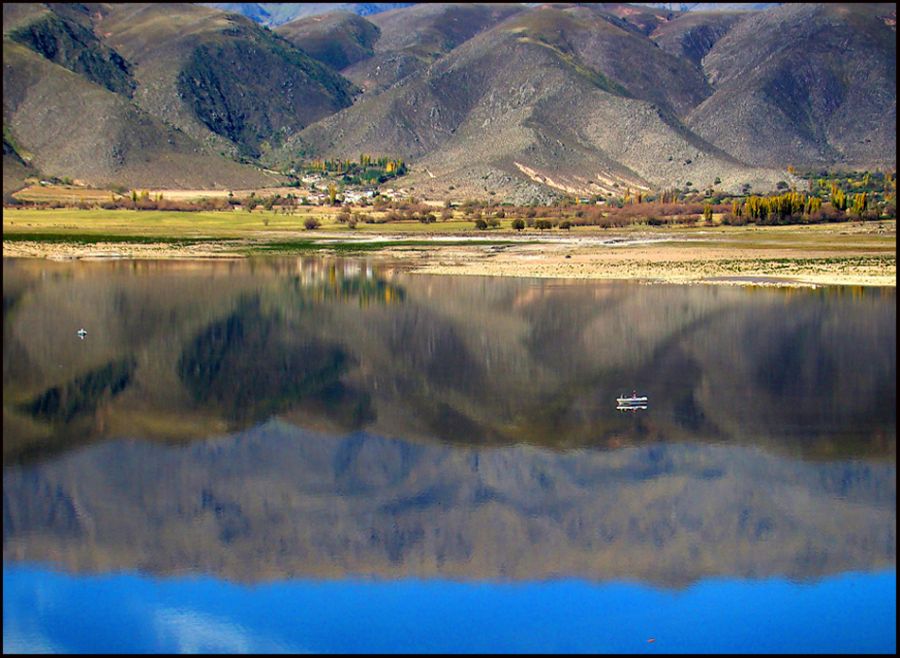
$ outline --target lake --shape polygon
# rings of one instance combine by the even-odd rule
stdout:
[[[383,260],[298,257],[238,260],[65,262],[3,260],[3,643],[5,651],[106,652],[896,652],[896,291],[892,288],[782,288],[412,275]],[[615,398],[636,392],[649,398],[645,409],[619,410]]]

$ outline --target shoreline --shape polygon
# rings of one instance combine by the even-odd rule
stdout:
[[[896,287],[896,253],[864,251],[837,254],[821,250],[737,248],[718,248],[695,243],[687,247],[657,239],[658,244],[635,242],[601,246],[568,242],[530,242],[522,244],[443,245],[438,241],[424,247],[419,240],[414,246],[396,245],[396,236],[367,236],[373,239],[391,242],[390,246],[358,252],[349,248],[345,253],[337,252],[326,243],[298,251],[267,252],[254,249],[265,245],[243,245],[237,249],[235,243],[212,240],[193,244],[150,243],[140,244],[105,243],[79,244],[73,243],[3,242],[3,258],[44,258],[55,261],[150,260],[223,260],[306,255],[364,257],[390,264],[412,274],[450,275],[595,280],[629,280],[650,283],[809,287],[833,285]]]
[[[137,225],[109,225],[103,234],[76,233],[77,227],[52,218],[43,225],[11,226],[4,220],[3,257],[93,261],[114,259],[195,261],[312,255],[366,258],[413,274],[491,276],[608,281],[619,280],[681,284],[700,283],[718,285],[815,287],[830,285],[896,287],[896,222],[892,220],[807,226],[736,228],[578,230],[564,233],[443,231],[425,232],[400,225],[355,232],[330,229],[306,231],[278,227],[268,231],[249,228],[239,233],[210,226],[202,233],[179,226]]]

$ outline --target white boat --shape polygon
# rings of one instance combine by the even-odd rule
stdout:
[[[638,396],[633,393],[632,396],[627,396],[618,397],[617,400],[618,405],[622,406],[625,405],[646,405],[648,402],[648,396]]]

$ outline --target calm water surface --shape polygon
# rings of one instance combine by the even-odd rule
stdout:
[[[3,261],[3,651],[346,651],[894,652],[896,648],[896,297],[894,289],[834,288],[803,290],[415,276],[367,261],[293,258],[208,263]],[[650,397],[647,410],[617,411],[615,397],[635,390]]]

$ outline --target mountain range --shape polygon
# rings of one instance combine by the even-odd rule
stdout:
[[[226,188],[279,182],[291,168],[313,157],[358,159],[361,153],[404,158],[411,172],[398,183],[419,196],[438,198],[488,197],[523,203],[560,194],[620,196],[625,189],[685,188],[764,191],[791,177],[787,168],[893,168],[896,164],[896,9],[894,4],[763,4],[743,10],[682,11],[658,4],[376,4],[315,5],[250,3],[190,4],[33,4],[4,5],[4,196],[33,174],[71,178],[95,185]]]

